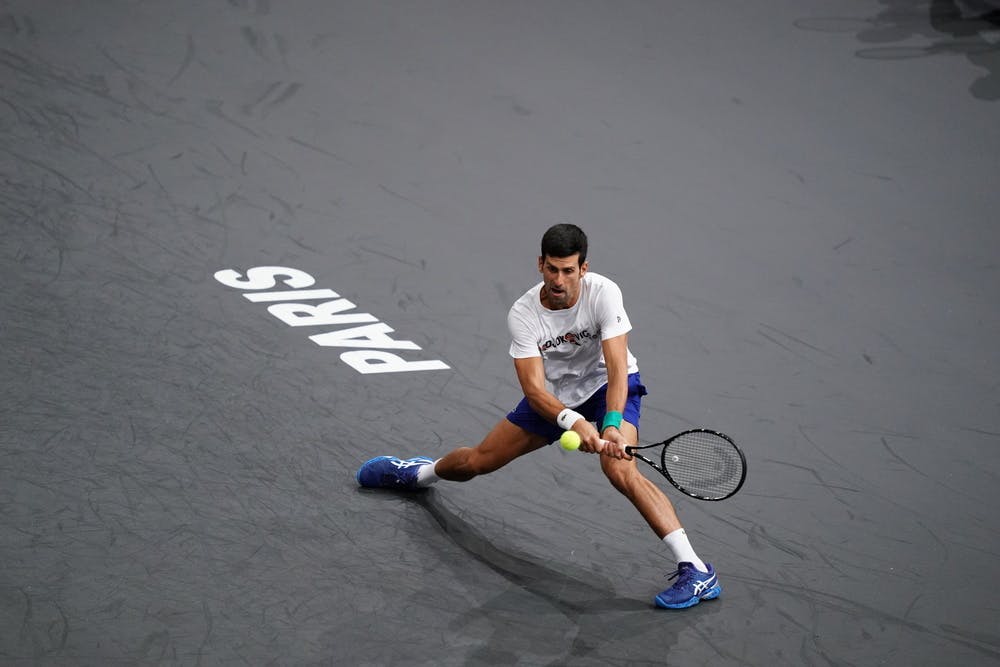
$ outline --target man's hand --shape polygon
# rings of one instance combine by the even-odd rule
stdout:
[[[599,433],[592,423],[584,419],[579,419],[573,426],[573,430],[580,436],[581,440],[580,450],[589,453],[596,453],[600,454],[604,448],[604,444]]]
[[[605,430],[603,437],[592,424],[584,419],[580,419],[573,425],[573,429],[581,438],[580,452],[595,453],[617,459],[631,460],[633,458],[625,452],[625,447],[629,444],[617,428],[611,427]]]
[[[631,460],[633,457],[626,453],[625,447],[630,444],[635,444],[626,442],[624,435],[615,426],[610,426],[604,430],[603,436],[604,444],[598,453],[613,458],[621,460]]]

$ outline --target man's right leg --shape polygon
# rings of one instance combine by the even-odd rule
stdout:
[[[454,481],[466,481],[478,475],[493,472],[518,457],[546,445],[549,441],[543,436],[532,433],[504,419],[493,428],[480,444],[475,447],[459,447],[435,462],[425,456],[404,460],[391,456],[378,456],[364,463],[355,476],[361,486],[371,488],[393,488],[403,490],[414,490],[428,485],[439,479]]]
[[[461,447],[454,450],[436,462],[434,469],[435,474],[442,479],[452,481],[467,481],[478,475],[490,473],[502,467],[516,458],[545,446],[548,442],[545,437],[530,432],[503,418],[476,447]]]

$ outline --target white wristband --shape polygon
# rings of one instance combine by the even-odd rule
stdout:
[[[584,418],[583,416],[569,408],[564,408],[558,415],[556,421],[559,427],[566,431],[571,430],[573,425],[579,420]]]

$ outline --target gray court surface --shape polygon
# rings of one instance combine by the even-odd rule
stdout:
[[[779,0],[767,3],[616,1],[110,1],[0,0],[0,664],[673,665],[1000,665],[1000,8],[981,2]],[[722,429],[743,445],[751,466],[744,490],[724,503],[704,503],[670,492],[698,553],[720,571],[723,597],[677,613],[652,607],[674,564],[632,507],[605,482],[594,457],[546,448],[492,475],[411,495],[358,489],[358,464],[377,454],[441,456],[457,444],[474,444],[521,396],[507,352],[506,309],[539,279],[535,257],[545,227],[571,220],[590,233],[591,269],[619,281],[635,328],[629,339],[648,387],[640,436],[649,442],[695,425]],[[344,298],[320,325],[287,303],[326,304]]]

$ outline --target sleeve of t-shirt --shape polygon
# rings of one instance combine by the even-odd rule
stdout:
[[[523,314],[512,308],[508,314],[507,325],[512,340],[509,351],[510,356],[514,358],[541,357],[535,337]]]
[[[607,340],[632,331],[632,326],[624,308],[622,293],[620,289],[614,282],[607,281],[597,293],[595,303],[596,315],[601,327],[601,340]]]

